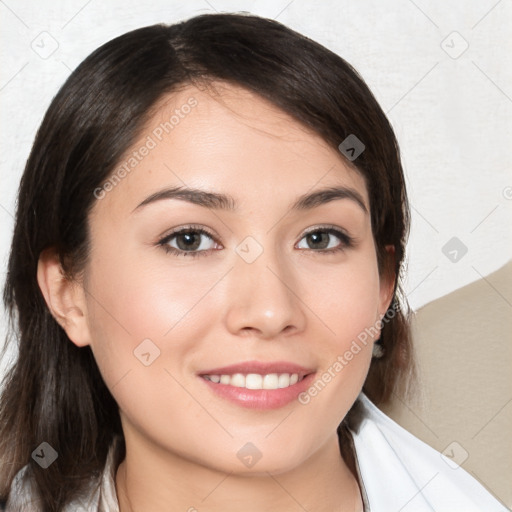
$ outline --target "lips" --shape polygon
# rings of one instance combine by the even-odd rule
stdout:
[[[214,394],[244,407],[256,409],[273,409],[281,407],[289,403],[296,398],[298,394],[308,387],[314,375],[315,370],[290,362],[265,362],[251,361],[228,366],[212,368],[205,371],[201,371],[198,375]]]
[[[268,362],[250,361],[222,367],[213,368],[205,371],[201,371],[198,375],[228,375],[241,374],[245,375],[250,374],[257,374],[261,375],[274,374],[298,374],[300,378],[316,371],[313,369],[304,367],[294,363],[288,362]]]

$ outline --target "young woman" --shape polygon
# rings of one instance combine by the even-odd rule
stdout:
[[[358,73],[339,56],[274,21],[248,15],[220,14],[199,16],[173,26],[157,25],[134,30],[100,47],[75,70],[54,99],[40,127],[22,179],[4,299],[19,332],[19,355],[6,378],[0,408],[0,495],[9,511],[311,511],[497,511],[506,509],[462,468],[452,468],[440,454],[398,426],[375,406],[405,388],[414,370],[408,323],[399,281],[408,226],[408,207],[398,147],[388,120]]]

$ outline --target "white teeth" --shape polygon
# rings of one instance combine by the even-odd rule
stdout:
[[[262,389],[263,379],[262,375],[256,374],[249,374],[246,376],[245,383],[245,387],[248,389]]]
[[[281,388],[289,387],[290,383],[290,378],[289,374],[282,374],[280,375],[279,376],[278,383],[278,387]]]
[[[264,376],[263,381],[263,389],[277,389],[278,387],[278,375],[276,374],[268,374]]]
[[[246,379],[244,375],[242,374],[234,374],[233,376],[232,374],[230,381],[230,385],[237,387],[246,387]]]
[[[257,390],[261,389],[272,390],[288,387],[295,384],[299,381],[299,375],[295,373],[293,374],[275,374],[277,373],[263,375],[257,374],[248,374],[246,375],[238,373],[231,375],[205,375],[204,378],[211,381],[211,382]]]

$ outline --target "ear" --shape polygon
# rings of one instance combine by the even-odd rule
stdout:
[[[63,271],[58,254],[54,249],[50,248],[43,251],[39,256],[37,272],[37,278],[39,286],[49,309],[52,315],[65,331],[72,342],[77,346],[82,347],[90,344],[90,334],[87,321],[87,313],[84,288],[81,284],[66,277]]]
[[[395,265],[395,247],[392,245],[385,246],[386,253],[382,268],[380,279],[380,292],[379,313],[382,317],[387,311],[393,298],[396,279],[394,271]]]

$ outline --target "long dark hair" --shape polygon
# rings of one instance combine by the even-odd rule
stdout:
[[[161,24],[137,29],[107,42],[84,60],[70,76],[53,100],[38,131],[21,180],[4,299],[11,318],[12,337],[17,339],[18,356],[4,378],[0,409],[0,499],[5,499],[15,474],[27,464],[36,481],[43,511],[58,511],[82,489],[91,476],[101,473],[112,438],[122,432],[117,404],[104,383],[89,347],[77,348],[51,315],[36,281],[37,260],[45,248],[56,247],[64,270],[70,279],[82,270],[88,256],[88,215],[96,200],[94,191],[108,178],[164,95],[187,85],[206,86],[219,79],[253,90],[320,136],[335,149],[352,133],[365,144],[365,150],[354,162],[344,159],[365,177],[370,199],[372,228],[381,272],[400,277],[409,220],[408,206],[398,146],[390,123],[358,72],[333,52],[277,22],[255,16],[239,14],[202,15],[170,26]],[[410,373],[413,363],[407,314],[398,279],[388,321],[383,324],[381,339],[386,355],[373,361],[363,390],[375,403],[386,402]],[[44,471],[31,459],[32,452],[43,440],[58,450],[58,459]],[[385,245],[395,247],[395,259],[386,258]]]

